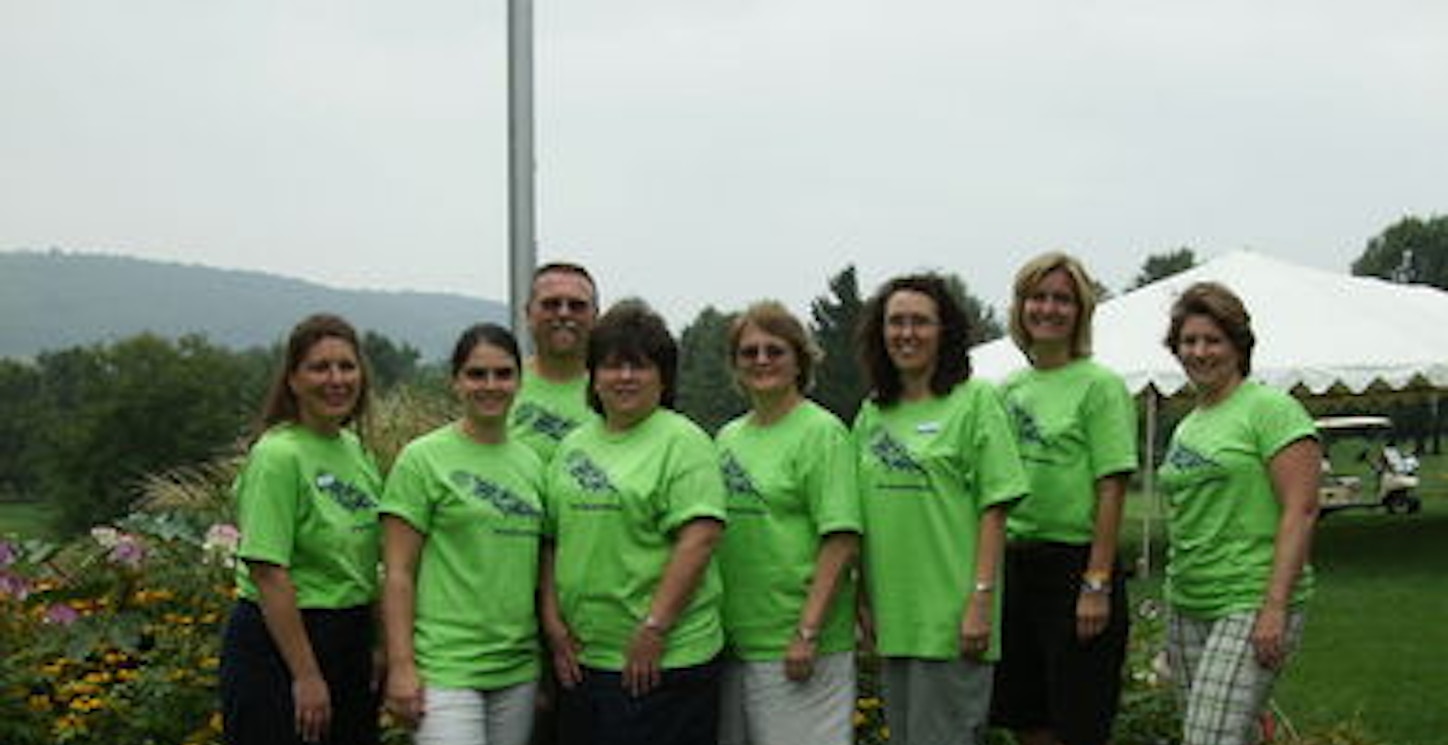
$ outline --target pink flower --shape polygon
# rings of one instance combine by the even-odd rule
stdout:
[[[145,559],[145,548],[140,539],[132,534],[121,534],[109,554],[109,558],[112,562],[132,568],[138,568]]]
[[[225,566],[234,566],[234,555],[240,540],[240,531],[234,525],[222,523],[213,524],[208,530],[202,546],[204,554],[204,560],[208,563],[218,560]]]
[[[18,557],[18,552],[13,544],[5,540],[0,540],[0,567],[10,566],[15,563]]]
[[[68,626],[75,622],[80,616],[79,612],[69,605],[64,603],[54,603],[47,608],[44,619],[48,623],[57,624],[63,626]]]
[[[8,595],[17,599],[22,600],[27,597],[30,589],[29,582],[24,578],[6,571],[0,571],[0,596]]]

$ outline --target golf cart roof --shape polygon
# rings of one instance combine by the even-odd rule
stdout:
[[[1380,429],[1392,429],[1393,425],[1390,418],[1382,416],[1342,416],[1340,417],[1327,417],[1318,419],[1314,422],[1319,430],[1357,430]]]

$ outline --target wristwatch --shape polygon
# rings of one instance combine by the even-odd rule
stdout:
[[[1110,573],[1106,572],[1100,572],[1088,571],[1082,574],[1081,587],[1081,592],[1089,594],[1102,594],[1109,593],[1111,589],[1110,578]]]

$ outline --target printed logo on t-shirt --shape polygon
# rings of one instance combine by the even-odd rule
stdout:
[[[904,444],[898,441],[882,428],[877,430],[869,439],[869,452],[884,468],[889,476],[897,478],[910,477],[904,481],[892,481],[876,484],[876,488],[886,490],[918,491],[929,490],[928,475],[925,469],[915,458]]]
[[[1013,422],[1022,459],[1033,463],[1050,464],[1064,462],[1062,455],[1053,445],[1052,438],[1048,436],[1031,411],[1012,400],[1008,400],[1006,404],[1007,411]]]
[[[1187,445],[1177,442],[1172,444],[1164,459],[1160,475],[1161,487],[1174,498],[1192,487],[1227,478],[1226,470],[1220,463]]]
[[[525,401],[515,406],[513,421],[515,427],[523,427],[556,441],[560,441],[580,424],[577,420],[559,414],[531,401]]]
[[[583,499],[573,501],[569,506],[579,510],[613,510],[622,509],[617,487],[613,485],[606,471],[593,462],[583,450],[571,450],[564,457],[565,471],[583,493]],[[603,501],[592,501],[601,498]]]
[[[338,505],[349,511],[371,510],[378,506],[377,500],[361,488],[347,482],[327,471],[321,471],[316,476],[313,483],[316,489],[329,497]]]
[[[1029,445],[1044,448],[1048,445],[1048,441],[1032,413],[1014,401],[1009,401],[1007,405],[1008,411],[1014,423],[1019,443],[1023,446]]]
[[[721,470],[729,499],[727,507],[730,514],[767,514],[766,501],[763,494],[756,486],[749,472],[731,451],[726,450],[721,456]]]
[[[454,484],[464,489],[466,493],[491,505],[502,515],[515,517],[534,518],[541,518],[541,510],[509,489],[501,485],[465,471],[458,470],[452,472],[449,477]]]

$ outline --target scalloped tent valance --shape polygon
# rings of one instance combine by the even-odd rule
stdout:
[[[1224,255],[1192,269],[1108,300],[1097,307],[1094,329],[1094,358],[1121,374],[1134,395],[1151,387],[1162,396],[1171,397],[1187,386],[1186,377],[1163,343],[1170,306],[1186,286],[1205,279],[1221,282],[1240,295],[1248,307],[1257,339],[1251,377],[1276,388],[1314,395],[1350,395],[1375,392],[1448,388],[1448,292],[1421,285],[1406,285],[1301,266],[1241,250]],[[972,349],[973,368],[979,375],[998,380],[1027,363],[1008,337]]]

